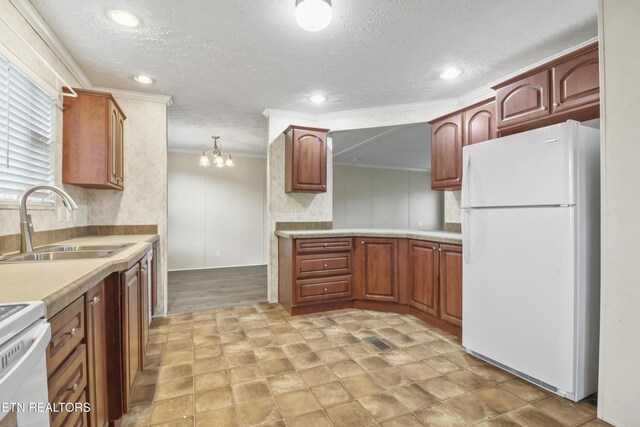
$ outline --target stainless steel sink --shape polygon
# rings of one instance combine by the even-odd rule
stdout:
[[[92,245],[83,246],[61,245],[52,245],[39,248],[34,252],[17,254],[9,256],[2,263],[28,262],[41,261],[72,260],[103,258],[109,257],[134,244],[132,243],[128,244],[110,245]]]
[[[71,245],[49,245],[38,248],[34,250],[35,253],[50,252],[67,252],[90,251],[118,251],[128,247],[133,244],[117,244],[115,245],[81,245],[77,246]]]

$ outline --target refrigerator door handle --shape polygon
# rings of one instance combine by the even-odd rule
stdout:
[[[462,182],[462,188],[464,192],[464,201],[462,205],[464,207],[468,207],[469,197],[468,192],[469,194],[469,189],[467,185],[470,163],[470,156],[466,155],[464,159],[463,173]]]
[[[471,255],[470,250],[471,252],[469,237],[469,217],[470,209],[463,209],[462,212],[463,217],[462,229],[463,234],[462,237],[462,243],[463,255],[465,263],[469,264]]]

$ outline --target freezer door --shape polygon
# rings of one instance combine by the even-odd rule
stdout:
[[[466,348],[563,391],[574,392],[574,306],[575,273],[574,244],[574,207],[521,208],[468,210],[463,213],[464,252],[463,271],[463,344]]]
[[[575,203],[575,172],[576,154],[575,145],[578,122],[568,122],[560,124],[464,147],[463,152],[463,179],[461,201],[462,207],[569,205]]]

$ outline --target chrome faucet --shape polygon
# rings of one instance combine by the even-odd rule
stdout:
[[[32,234],[33,230],[33,226],[31,216],[27,214],[27,209],[26,205],[28,197],[30,194],[36,191],[47,190],[58,194],[62,199],[64,205],[71,211],[78,209],[76,202],[62,189],[54,186],[46,185],[39,185],[28,188],[22,195],[19,200],[20,210],[21,249],[20,250],[21,253],[33,252]]]

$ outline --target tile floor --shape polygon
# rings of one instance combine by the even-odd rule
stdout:
[[[411,316],[351,309],[311,315],[291,317],[280,306],[265,304],[178,315],[153,320],[145,370],[140,376],[132,397],[132,410],[124,418],[123,426],[239,426],[262,425],[298,427],[331,426],[469,426],[590,426],[607,425],[595,418],[596,408],[587,402],[575,404],[550,394],[466,354],[457,338]],[[381,353],[361,339],[376,335],[397,348]]]

